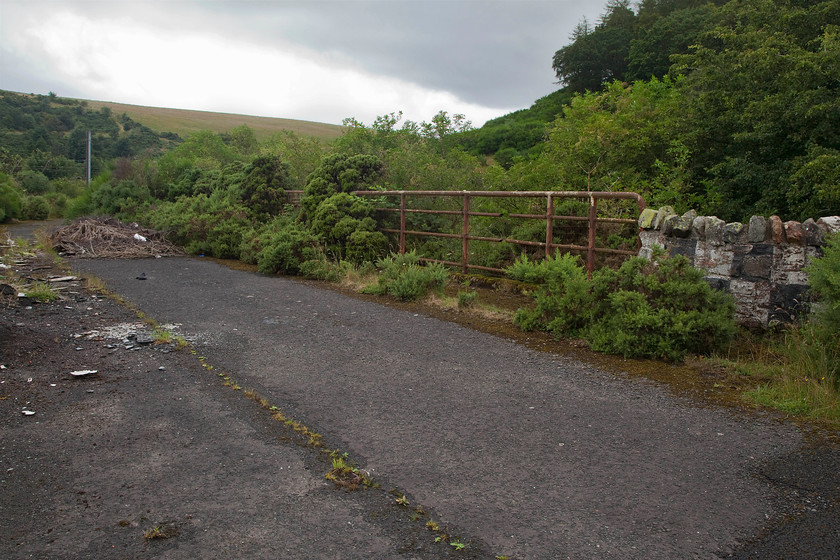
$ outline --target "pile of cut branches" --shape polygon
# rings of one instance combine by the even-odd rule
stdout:
[[[82,217],[52,233],[49,238],[55,251],[61,255],[94,258],[138,258],[183,255],[183,250],[165,239],[164,233],[158,231],[142,228],[136,224],[126,224],[114,218]]]

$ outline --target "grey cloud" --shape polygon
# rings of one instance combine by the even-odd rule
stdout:
[[[418,1],[396,0],[218,1],[166,2],[65,0],[61,2],[26,0],[27,9],[52,10],[70,10],[99,18],[113,19],[116,25],[125,18],[160,28],[162,35],[201,31],[282,48],[295,44],[344,60],[349,60],[367,72],[398,78],[427,88],[450,92],[467,102],[494,108],[523,108],[557,88],[550,63],[554,52],[567,43],[572,29],[584,16],[594,21],[603,10],[606,0],[434,0]],[[38,77],[30,72],[27,83],[34,89]],[[4,60],[4,82],[11,82]],[[73,95],[69,88],[61,91],[61,95]]]
[[[466,101],[492,107],[524,107],[557,88],[550,62],[554,52],[568,42],[568,37],[575,24],[585,16],[591,19],[602,10],[604,0],[566,1],[397,1],[372,1],[249,2],[201,4],[202,8],[217,10],[216,15],[227,21],[230,32],[268,43],[278,39],[295,42],[320,51],[340,53],[356,61],[369,72],[392,76],[430,88],[452,92]]]

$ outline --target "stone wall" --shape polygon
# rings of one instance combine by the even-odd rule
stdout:
[[[639,255],[649,259],[655,245],[665,248],[670,255],[685,255],[696,268],[706,271],[706,279],[714,287],[729,292],[736,299],[736,318],[741,324],[764,327],[781,322],[791,322],[807,310],[808,280],[803,268],[814,258],[821,255],[826,235],[840,231],[840,215],[801,222],[783,222],[777,215],[767,219],[754,215],[747,224],[725,222],[715,217],[699,216],[693,211],[678,216],[669,206],[658,210],[646,209],[639,218],[641,245]]]

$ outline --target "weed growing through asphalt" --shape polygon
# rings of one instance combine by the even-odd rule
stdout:
[[[325,479],[329,480],[334,483],[337,487],[342,487],[349,491],[358,489],[359,485],[365,483],[365,475],[357,467],[349,465],[343,456],[332,457],[332,467],[325,475]]]
[[[144,538],[148,540],[163,539],[168,539],[177,536],[178,531],[176,526],[164,524],[144,531]]]

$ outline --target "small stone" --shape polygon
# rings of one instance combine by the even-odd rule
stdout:
[[[771,234],[772,241],[777,244],[783,243],[786,241],[783,222],[779,216],[775,215],[769,218],[769,226]]]
[[[705,230],[705,239],[713,245],[722,245],[724,242],[724,229],[726,225],[725,221],[714,216],[712,216],[707,218]]]
[[[749,221],[748,240],[751,243],[763,243],[767,233],[767,220],[762,216],[752,216]]]
[[[652,225],[653,229],[660,229],[662,226],[664,221],[667,217],[672,215],[676,215],[675,210],[670,206],[662,206],[658,211],[656,216],[653,221]]]
[[[724,238],[724,242],[728,244],[732,244],[740,242],[741,233],[745,230],[743,224],[739,222],[733,222],[725,225],[723,230]]]
[[[641,229],[653,229],[653,223],[657,215],[657,211],[651,208],[645,208],[642,212],[639,217],[638,224]]]
[[[705,234],[706,225],[708,220],[706,216],[697,216],[692,222],[692,236],[698,238],[703,238]]]
[[[167,369],[163,366],[161,366],[157,369],[160,371],[164,371]]]
[[[824,244],[825,236],[824,230],[812,219],[810,218],[801,224],[806,232],[805,239],[807,245],[819,246]]]
[[[663,234],[681,238],[685,238],[690,235],[693,222],[697,216],[696,211],[691,210],[681,216],[673,215],[666,217],[663,223],[662,230]]]
[[[138,334],[135,340],[136,343],[142,345],[148,345],[154,343],[154,338],[147,334]]]
[[[805,229],[801,223],[797,221],[789,221],[784,223],[785,234],[788,242],[794,244],[805,244],[806,233]]]
[[[832,216],[830,217],[823,217],[817,220],[817,224],[823,227],[830,233],[836,233],[840,232],[840,216]]]

